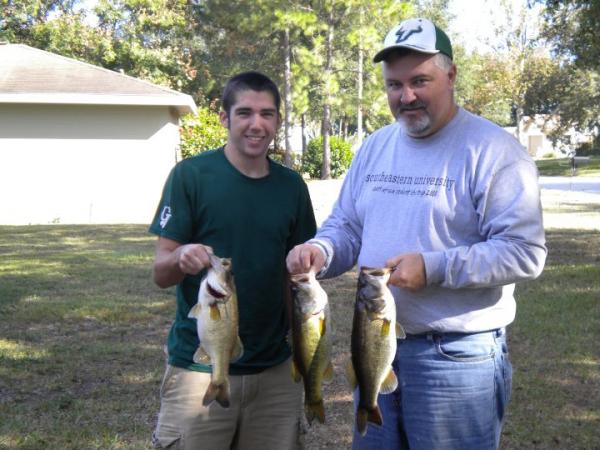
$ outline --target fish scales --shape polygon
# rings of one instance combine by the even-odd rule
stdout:
[[[331,345],[331,340],[329,336],[331,332],[331,326],[329,306],[326,294],[312,273],[308,274],[296,275],[291,277],[292,294],[292,345],[293,355],[292,376],[296,382],[303,381],[305,394],[305,414],[309,425],[316,417],[322,424],[325,420],[325,416],[321,386],[323,381],[331,379],[333,374],[332,366],[330,361]]]

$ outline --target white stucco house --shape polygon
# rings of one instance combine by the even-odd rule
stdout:
[[[165,179],[179,156],[179,119],[183,114],[196,111],[196,105],[190,96],[115,72],[20,44],[0,44],[0,224],[28,224],[149,223],[156,207]]]
[[[547,155],[553,155],[556,157],[564,157],[571,150],[573,150],[583,143],[592,141],[592,136],[581,133],[574,129],[570,129],[566,135],[569,139],[569,143],[558,143],[554,144],[548,137],[548,130],[552,130],[557,124],[552,116],[538,114],[531,116],[523,116],[520,121],[518,137],[519,141],[528,151],[530,155],[536,158],[541,158]],[[517,138],[517,132],[516,127],[504,127],[508,132]]]

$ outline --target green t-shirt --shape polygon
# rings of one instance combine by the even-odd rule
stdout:
[[[285,257],[292,247],[313,237],[316,230],[315,218],[306,184],[296,172],[269,160],[269,175],[255,180],[242,174],[230,164],[221,148],[183,160],[174,167],[167,179],[159,206],[149,229],[151,233],[182,243],[200,243],[211,246],[217,256],[231,258],[238,297],[240,319],[239,332],[244,348],[243,357],[230,365],[230,374],[255,373],[283,362],[291,355],[286,339],[288,327],[284,293],[286,272]],[[177,286],[177,304],[176,317],[168,336],[169,364],[197,371],[210,372],[210,366],[194,363],[192,357],[199,344],[195,320],[187,317],[190,308],[196,303],[203,272],[195,276],[187,275]]]

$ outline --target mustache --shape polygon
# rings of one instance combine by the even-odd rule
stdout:
[[[419,109],[424,109],[426,106],[424,102],[420,101],[415,101],[415,102],[408,104],[401,104],[398,108],[398,112],[409,111]]]

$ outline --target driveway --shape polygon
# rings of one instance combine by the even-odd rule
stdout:
[[[595,194],[600,194],[600,177],[569,177],[555,176],[551,177],[545,176],[541,176],[539,179],[540,188],[547,189],[567,191],[585,192]]]

